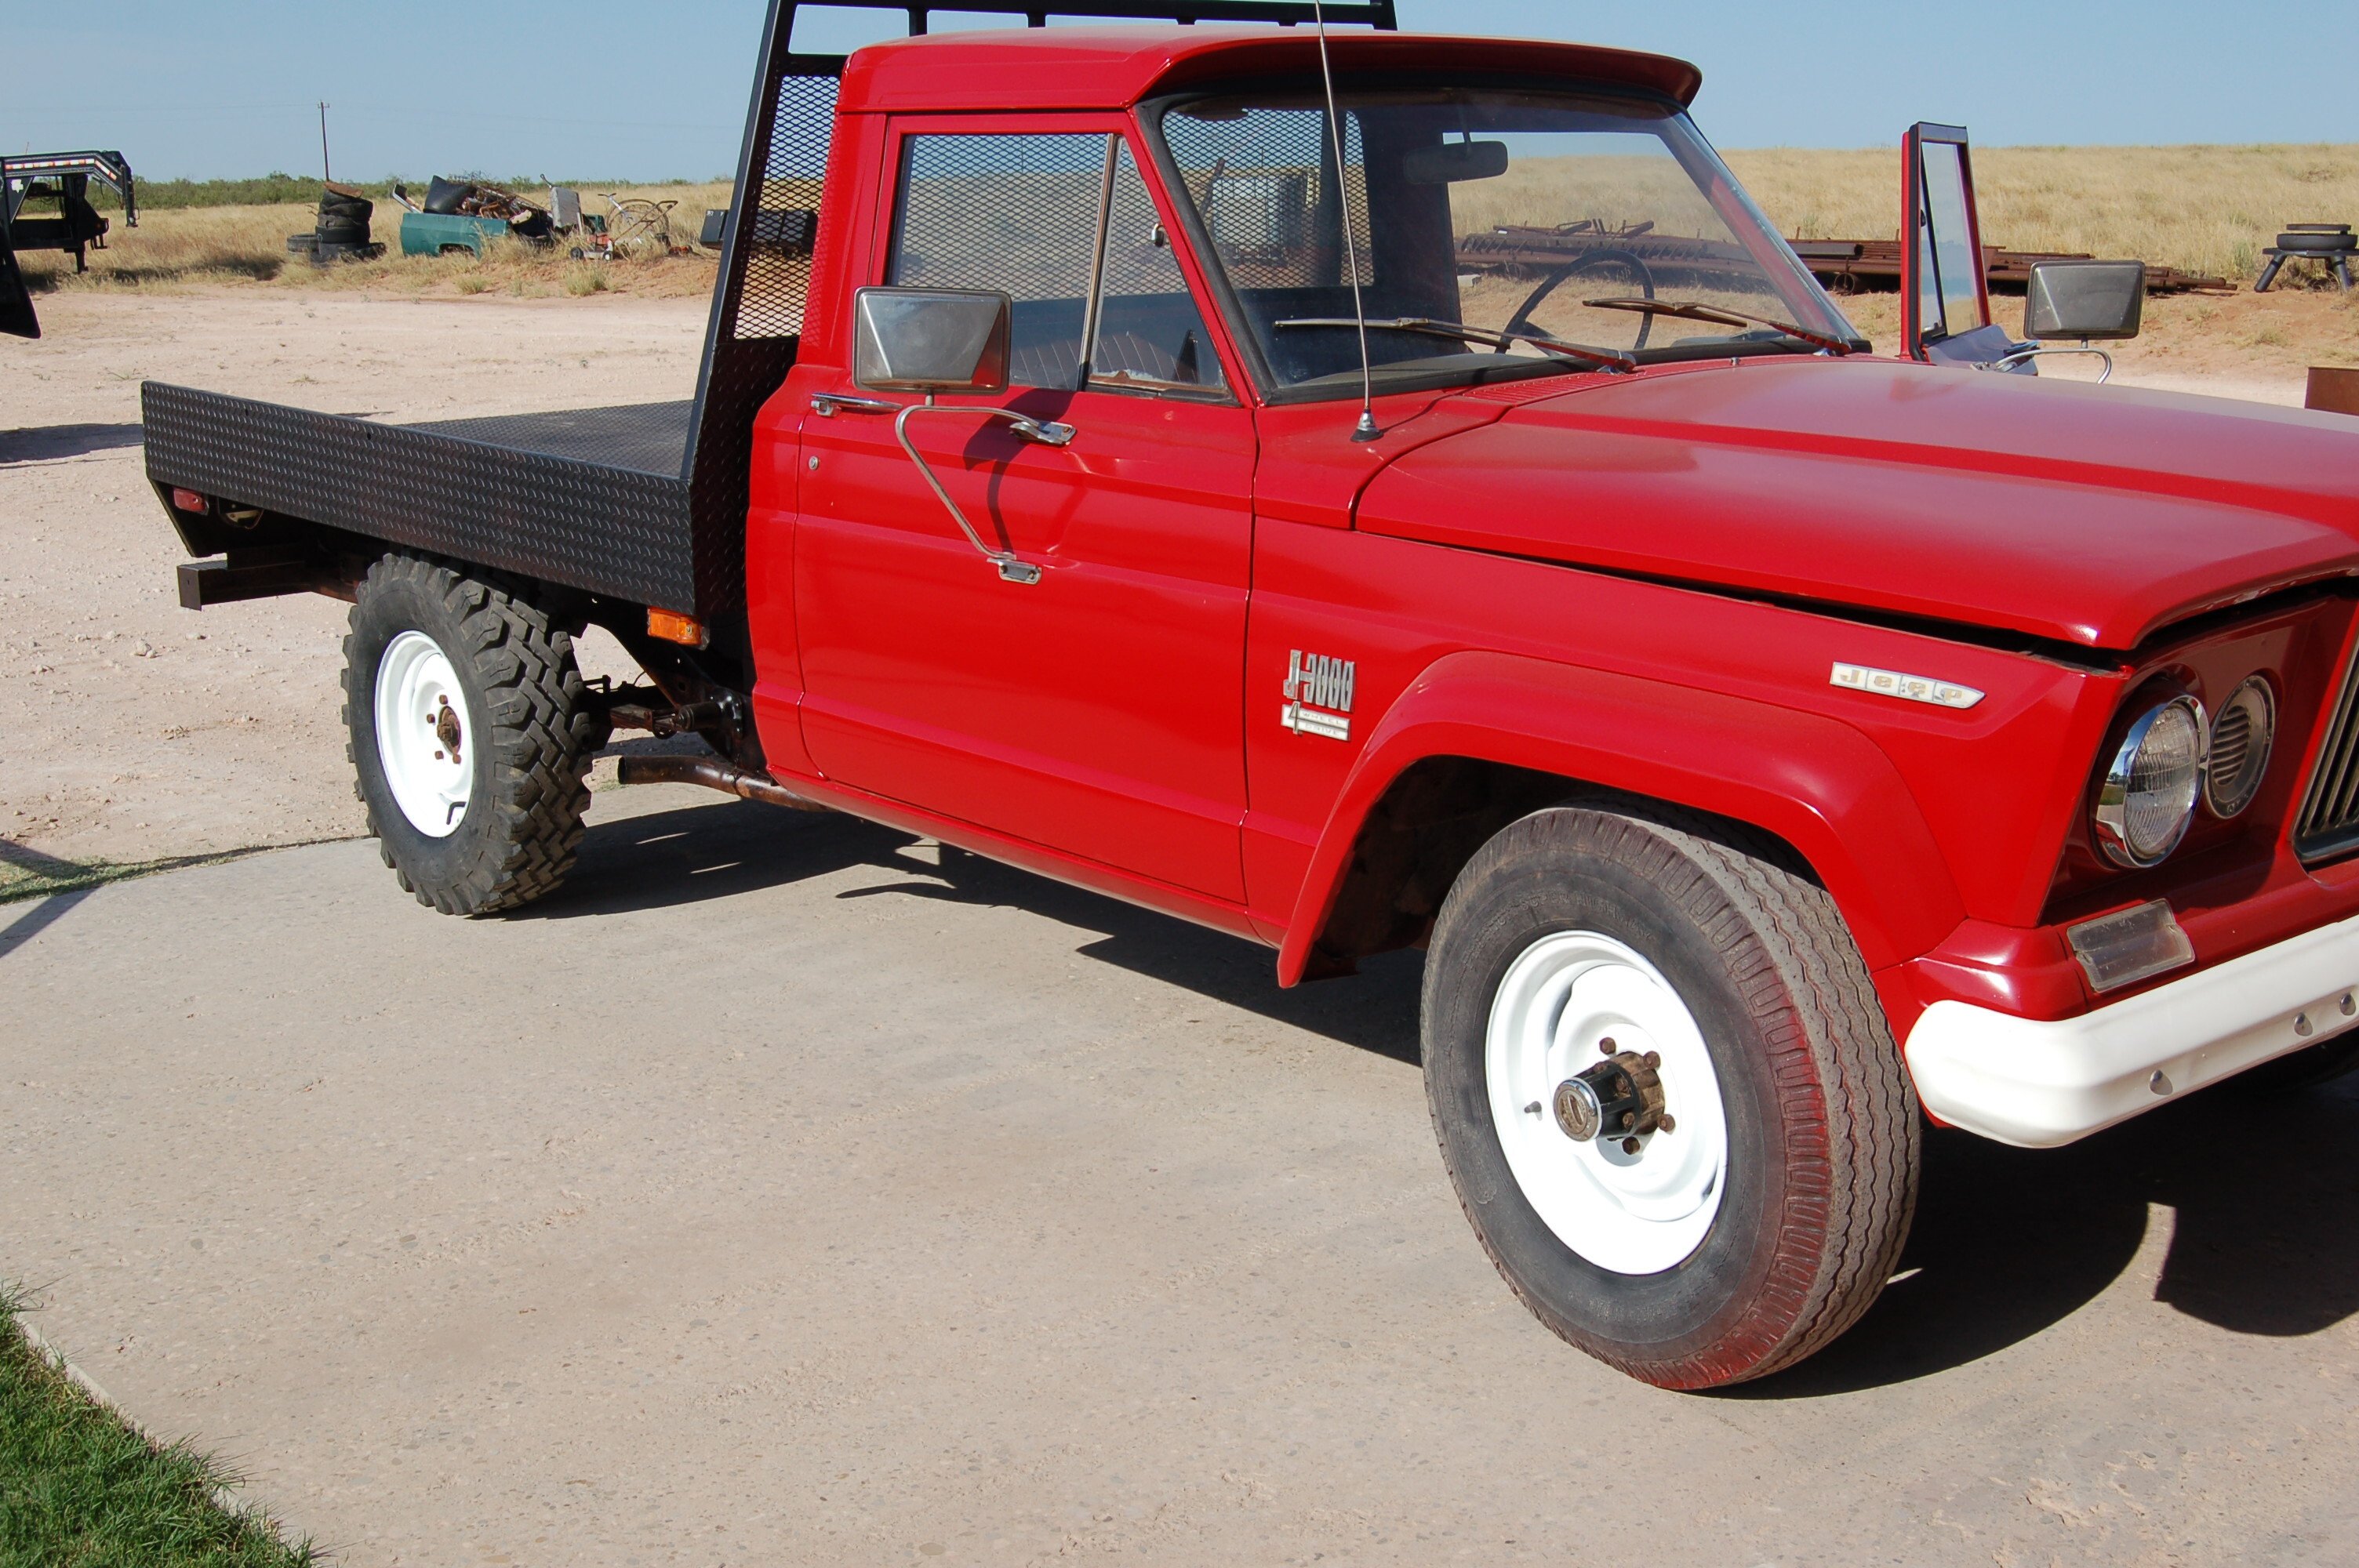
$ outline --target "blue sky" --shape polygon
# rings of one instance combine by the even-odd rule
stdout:
[[[448,0],[111,0],[106,5],[10,5],[10,90],[0,101],[0,147],[119,146],[147,178],[223,176],[318,168],[317,99],[328,99],[338,173],[357,178],[461,170],[631,179],[716,176],[733,166],[763,10],[761,0],[515,0],[491,5]],[[1696,117],[1723,147],[1887,146],[1916,118],[1967,123],[1981,144],[2359,141],[2359,0],[2274,0],[2256,11],[2180,0],[1981,0],[1976,4],[1728,0],[1588,6],[1534,0],[1399,0],[1407,28],[1575,39],[1662,50],[1696,60],[1706,73]],[[849,47],[890,19],[809,13],[806,47]]]

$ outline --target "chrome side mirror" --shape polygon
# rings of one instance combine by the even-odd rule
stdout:
[[[854,382],[861,389],[932,395],[942,394],[999,395],[1009,386],[1012,330],[1012,297],[1002,292],[864,287],[856,292]]]
[[[2035,341],[2120,341],[2136,337],[2141,329],[2146,272],[2145,264],[2138,261],[2060,260],[2034,263],[2027,294],[2026,335]]]

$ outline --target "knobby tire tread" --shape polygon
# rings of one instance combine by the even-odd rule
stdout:
[[[484,915],[517,909],[556,891],[574,867],[585,831],[590,762],[606,740],[605,727],[588,701],[570,633],[520,589],[425,557],[395,553],[373,565],[361,584],[360,598],[405,579],[438,600],[460,628],[462,646],[447,650],[455,662],[464,659],[484,688],[492,729],[491,796],[484,805],[497,815],[490,849],[454,883],[436,890],[419,887],[394,859],[365,792],[354,784],[385,862],[419,903],[451,915]],[[346,635],[345,723],[352,730],[352,705],[372,703],[374,673],[353,668],[353,637]],[[348,741],[348,761],[359,762],[354,746]]]

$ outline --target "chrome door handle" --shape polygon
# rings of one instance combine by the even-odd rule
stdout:
[[[1002,580],[1019,585],[1038,585],[1043,577],[1041,567],[1022,560],[1013,553],[987,545],[965,516],[908,435],[908,427],[913,416],[924,413],[973,414],[1005,421],[1020,438],[1054,448],[1070,447],[1078,433],[1071,424],[1038,421],[1009,410],[944,406],[929,399],[926,403],[900,407],[894,427],[897,439],[969,541],[996,569]]]
[[[810,409],[821,417],[833,417],[838,412],[853,412],[876,414],[898,414],[904,406],[887,401],[860,396],[837,394],[818,394],[810,398]]]

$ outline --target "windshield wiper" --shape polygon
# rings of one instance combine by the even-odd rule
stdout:
[[[1639,361],[1624,351],[1586,347],[1537,332],[1495,332],[1432,319],[1403,317],[1368,319],[1364,324],[1368,329],[1419,333],[1503,349],[1517,342],[1527,342],[1560,355],[1625,372],[1636,370]],[[1355,329],[1363,323],[1349,318],[1331,319],[1288,319],[1273,323],[1277,328],[1323,328]]]
[[[1729,326],[1765,328],[1835,354],[1844,355],[1856,351],[1853,342],[1773,319],[1754,316],[1698,303],[1635,298],[1603,298],[1583,301],[1588,308],[1624,310],[1665,315]]]

